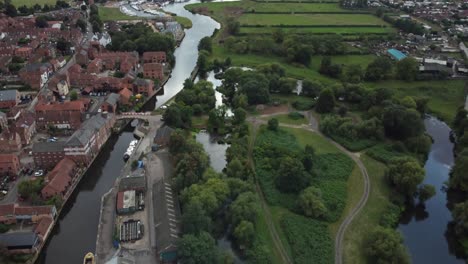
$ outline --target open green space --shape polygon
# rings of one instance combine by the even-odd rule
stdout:
[[[391,191],[384,177],[385,170],[386,168],[384,164],[376,161],[365,155],[361,157],[361,158],[368,172],[371,184],[369,198],[366,204],[350,225],[347,230],[344,237],[344,263],[366,263],[365,248],[366,239],[379,224],[381,217],[388,209],[387,209],[390,205],[389,198]]]
[[[133,16],[129,16],[121,12],[119,8],[105,7],[99,6],[99,15],[102,21],[108,21],[127,20],[141,20],[145,18]]]
[[[192,21],[189,19],[185,17],[179,16],[175,16],[176,21],[185,29],[188,29],[192,27]]]
[[[375,16],[364,14],[244,14],[239,17],[239,22],[243,25],[308,25],[312,26],[321,25],[340,25],[344,26],[351,25],[387,25],[387,23]]]
[[[318,34],[342,34],[346,35],[357,34],[384,34],[396,31],[390,27],[353,27],[352,28],[346,27],[314,27],[292,28],[282,28],[282,31],[286,33],[299,34],[313,33]],[[278,28],[268,27],[240,27],[240,34],[271,34],[272,31]]]
[[[355,166],[353,161],[349,157],[342,153],[332,144],[321,136],[305,129],[288,128],[282,127],[277,132],[261,127],[255,143],[254,157],[255,159],[257,176],[266,199],[272,210],[273,220],[281,231],[279,235],[284,244],[288,245],[287,249],[291,254],[294,263],[333,263],[333,243],[336,221],[340,219],[345,208],[349,202],[348,195],[351,183],[353,190],[359,183],[358,174],[354,173],[350,176]],[[263,154],[272,152],[279,153],[285,153],[281,151],[287,149],[286,153],[294,153],[298,155],[302,152],[306,145],[312,146],[315,150],[316,155],[313,162],[316,173],[311,185],[321,190],[323,200],[328,210],[326,218],[321,220],[310,218],[297,214],[296,204],[298,197],[298,193],[283,193],[276,188],[272,168],[267,164],[279,162],[273,161],[282,157],[268,157]],[[350,195],[352,204],[356,202],[358,194]]]
[[[397,97],[411,96],[418,97],[425,97],[429,98],[428,107],[431,113],[442,119],[450,124],[455,116],[457,109],[464,104],[464,93],[465,81],[461,80],[422,81],[409,82],[390,80],[392,81],[385,81],[374,83],[365,83],[369,87],[384,87],[391,88],[396,93]]]
[[[274,3],[276,4],[268,3],[256,3],[251,6],[246,8],[246,12],[352,12],[351,10],[347,10],[342,8],[336,3],[316,3],[310,2],[312,3]]]
[[[46,4],[50,6],[50,5],[55,6],[55,5],[57,1],[55,0],[33,0],[35,1],[27,0],[12,0],[11,2],[15,7],[19,7],[24,5],[28,7],[38,4],[42,6]]]
[[[275,115],[274,118],[276,118],[280,123],[292,125],[301,125],[306,124],[308,123],[305,117],[296,119],[292,118],[287,114],[281,114],[279,115]],[[262,119],[267,120],[271,118],[271,117]]]

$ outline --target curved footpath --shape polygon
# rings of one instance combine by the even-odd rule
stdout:
[[[370,193],[370,182],[367,170],[361,160],[358,154],[349,151],[335,141],[321,133],[318,127],[318,122],[312,115],[310,111],[304,113],[307,117],[309,121],[309,126],[302,126],[283,124],[280,126],[305,129],[320,135],[352,159],[358,165],[364,180],[364,192],[356,206],[351,211],[342,222],[335,237],[335,264],[343,264],[343,244],[344,236],[348,227],[366,204]],[[275,244],[280,249],[280,254],[283,255],[284,249],[280,241],[276,241],[278,236],[274,227],[268,227],[274,238]],[[249,120],[255,125],[259,123],[266,123],[266,121],[254,117]],[[272,117],[275,115],[289,113],[287,112],[281,112],[273,114],[259,116],[262,117]],[[286,253],[286,263],[291,263]],[[265,202],[262,196],[262,206]]]

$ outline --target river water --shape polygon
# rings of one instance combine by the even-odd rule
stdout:
[[[37,263],[54,264],[77,264],[82,263],[84,255],[88,252],[95,252],[96,237],[99,219],[101,200],[102,195],[109,191],[124,165],[123,154],[126,150],[131,140],[134,139],[131,129],[127,129],[119,135],[112,135],[94,162],[84,176],[62,211],[58,221],[51,234],[37,262]]]
[[[172,72],[172,76],[164,86],[163,94],[156,96],[156,109],[162,105],[163,105],[180,91],[183,87],[185,79],[189,78],[196,64],[198,57],[198,43],[203,37],[210,36],[214,33],[215,29],[220,29],[220,24],[209,17],[197,14],[193,14],[183,8],[187,4],[200,2],[192,0],[188,2],[168,5],[163,9],[166,11],[177,14],[177,15],[189,18],[192,22],[192,28],[185,31],[186,35],[179,48],[175,52],[176,63]]]
[[[415,200],[415,206],[407,209],[403,214],[398,228],[402,233],[413,263],[417,264],[434,263],[442,263],[446,264],[455,263],[465,263],[461,260],[456,258],[452,250],[449,246],[449,241],[453,239],[447,230],[448,223],[452,220],[451,214],[447,206],[447,193],[443,191],[446,181],[448,181],[450,169],[454,162],[453,151],[453,144],[449,139],[450,128],[443,122],[434,118],[429,118],[424,121],[426,131],[433,139],[433,143],[427,160],[425,166],[426,174],[424,183],[433,185],[436,189],[436,195],[425,202],[425,206],[419,204]]]

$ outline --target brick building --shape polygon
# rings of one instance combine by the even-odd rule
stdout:
[[[20,80],[29,85],[34,89],[40,89],[47,81],[49,77],[53,72],[53,66],[49,63],[31,63],[33,64],[28,64],[23,68],[19,72]]]
[[[5,129],[0,135],[0,149],[1,149],[3,153],[9,153],[16,152],[20,151],[22,146],[21,139],[20,135],[16,132],[12,131],[9,129]]]
[[[51,172],[49,172],[46,178],[46,184],[41,191],[41,194],[44,199],[48,199],[56,195],[58,195],[63,198],[76,175],[77,167],[76,163],[72,160],[68,158],[63,158],[54,168]]]
[[[88,107],[88,102],[83,100],[79,100],[75,101],[70,101],[58,103],[43,103],[41,102],[36,105],[36,120],[38,129],[47,129],[49,125],[52,125],[59,129],[78,129],[82,122],[84,114]]]
[[[35,143],[32,147],[32,154],[34,162],[36,166],[45,169],[51,169],[65,157],[64,148],[65,142],[60,141],[56,142],[41,142]]]
[[[18,91],[16,90],[3,90],[1,91],[0,92],[0,108],[4,109],[5,108],[11,108],[17,105],[20,101],[20,95]]]
[[[145,52],[143,53],[143,57],[142,59],[143,63],[165,63],[166,61],[166,53],[162,51],[158,51],[154,52]]]
[[[133,83],[133,93],[136,94],[143,94],[146,96],[152,96],[154,93],[154,83],[152,80],[137,78]]]
[[[100,108],[102,112],[116,113],[118,107],[118,103],[120,99],[120,95],[116,93],[111,93],[106,99],[103,103]]]
[[[19,175],[21,169],[19,159],[17,155],[15,154],[0,154],[0,175],[8,175],[15,176]]]
[[[156,79],[161,80],[159,81],[163,80],[164,76],[164,68],[162,64],[158,63],[145,63],[143,66],[143,74],[145,78]]]
[[[78,164],[83,165],[87,165],[98,153],[111,134],[113,125],[115,124],[115,115],[108,113],[94,115],[94,116],[84,122],[81,128],[74,132],[72,136],[66,141],[64,148],[65,156],[73,160]]]
[[[12,130],[19,134],[21,141],[23,145],[29,145],[31,142],[32,137],[36,134],[36,123],[35,114],[30,112],[22,111],[20,114],[19,118],[14,121],[12,128]]]

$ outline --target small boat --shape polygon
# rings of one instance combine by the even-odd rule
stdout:
[[[83,261],[83,264],[95,264],[95,261],[94,254],[90,252],[86,254]]]

